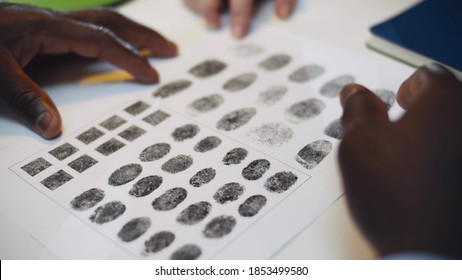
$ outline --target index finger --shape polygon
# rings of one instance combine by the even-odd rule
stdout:
[[[291,14],[295,6],[296,2],[296,0],[275,0],[275,10],[276,14],[279,18],[284,19],[288,18]]]
[[[252,15],[253,13],[253,9],[254,1],[248,0],[230,0],[231,28],[232,35],[236,38],[241,38],[246,35],[249,29]]]

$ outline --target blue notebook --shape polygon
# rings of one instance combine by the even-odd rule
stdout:
[[[415,66],[419,66],[432,61],[440,63],[445,65],[452,69],[460,78],[462,73],[462,0],[427,0],[421,2],[402,13],[390,19],[371,27],[372,38],[368,42],[368,46],[378,51]]]

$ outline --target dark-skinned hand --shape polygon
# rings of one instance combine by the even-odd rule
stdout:
[[[462,127],[462,83],[443,67],[435,64],[431,64],[420,68],[401,85],[397,94],[397,102],[407,111],[398,121],[390,123],[385,105],[368,89],[356,84],[345,86],[341,93],[341,103],[344,109],[342,120],[344,136],[339,149],[339,160],[348,202],[354,218],[365,235],[381,255],[410,251],[428,252],[445,255],[450,258],[462,258]]]
[[[220,28],[221,25],[220,20],[221,12],[229,6],[231,26],[231,33],[236,38],[242,38],[247,34],[250,27],[251,21],[254,14],[255,7],[259,1],[251,0],[183,0],[184,3],[191,9],[203,17],[209,27],[215,29]],[[277,16],[282,19],[288,18],[292,12],[296,4],[296,0],[274,0],[274,9]]]
[[[162,57],[169,57],[177,54],[177,47],[158,33],[108,9],[83,10],[72,12],[57,12],[26,5],[8,4],[0,4],[0,101],[5,103],[29,126],[41,136],[48,139],[58,136],[61,132],[62,122],[59,112],[47,93],[24,73],[23,68],[38,55],[45,55],[73,53],[84,57],[102,59],[129,72],[140,83],[154,83],[159,81],[159,74],[151,67],[147,59],[138,54],[138,50],[147,49],[153,56]],[[46,69],[51,75],[53,69]]]

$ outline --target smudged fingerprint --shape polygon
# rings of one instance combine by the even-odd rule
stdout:
[[[212,150],[218,147],[222,142],[223,141],[219,138],[215,136],[208,136],[197,143],[194,147],[194,151],[202,153]]]
[[[176,94],[186,89],[192,85],[192,82],[188,80],[178,80],[166,84],[162,86],[153,93],[153,97],[167,98]]]
[[[174,174],[181,172],[187,169],[193,164],[193,160],[191,156],[185,155],[179,155],[175,157],[170,159],[161,166],[162,170],[169,173]]]
[[[110,131],[111,131],[117,128],[126,123],[126,120],[116,115],[113,116],[99,124],[102,126],[102,127]]]
[[[123,166],[118,169],[111,174],[108,180],[108,184],[112,186],[119,186],[127,183],[133,180],[139,175],[141,174],[142,170],[142,166],[139,164],[129,164],[124,166]]]
[[[175,237],[174,233],[167,231],[162,231],[155,234],[145,242],[145,252],[148,253],[156,253],[166,248],[171,245],[174,241]]]
[[[196,203],[190,205],[185,209],[178,215],[176,220],[181,224],[186,225],[193,225],[198,223],[205,219],[210,212],[212,206],[209,202],[203,201]]]
[[[242,176],[247,180],[257,180],[261,178],[266,172],[270,167],[270,165],[271,165],[269,161],[265,159],[258,159],[253,161],[252,161],[248,166],[244,168],[242,172]]]
[[[201,186],[210,182],[215,178],[216,174],[216,173],[215,169],[211,168],[206,168],[199,171],[194,175],[190,178],[190,184],[194,187],[201,187]]]
[[[197,65],[196,66],[189,70],[189,73],[198,78],[206,78],[217,74],[224,70],[227,66],[226,64],[222,62],[215,59],[211,59],[203,62]]]
[[[95,223],[99,224],[103,224],[114,220],[120,216],[125,212],[126,208],[126,207],[122,202],[118,201],[114,201],[107,203],[97,208],[94,212],[90,217],[90,220]]]
[[[223,164],[226,165],[232,165],[241,163],[247,156],[248,155],[248,151],[246,149],[238,147],[231,150],[226,154],[222,160]]]
[[[227,82],[223,85],[223,89],[230,92],[236,92],[244,89],[248,87],[256,80],[257,76],[255,73],[246,73],[233,78]]]
[[[321,113],[326,107],[325,102],[315,98],[311,98],[306,100],[296,103],[286,109],[285,114],[288,120],[292,122],[297,124],[321,114]]]
[[[187,191],[185,189],[177,187],[178,188],[173,188],[167,191],[153,201],[152,205],[155,210],[162,211],[167,211],[171,210],[175,208],[182,202],[186,199],[187,195]]]
[[[255,108],[251,107],[249,108],[244,108],[233,111],[225,115],[218,121],[216,126],[218,130],[231,131],[237,129],[241,127],[247,123],[255,116],[257,112]]]
[[[69,181],[73,179],[73,176],[72,176],[63,170],[61,169],[43,180],[40,183],[50,190],[52,191],[58,188]]]
[[[327,97],[332,98],[338,97],[342,88],[346,85],[355,82],[355,78],[353,76],[349,75],[343,75],[338,77],[337,77],[329,81],[321,87],[320,92],[323,96]]]
[[[161,159],[163,157],[169,153],[171,149],[171,146],[167,143],[157,143],[146,148],[140,153],[139,158],[142,162],[149,162]]]
[[[267,179],[267,180],[264,185],[265,189],[271,192],[282,193],[286,191],[292,186],[294,185],[298,178],[296,175],[289,171],[283,171],[277,173],[271,177]]]
[[[243,185],[240,184],[235,182],[231,182],[226,184],[217,190],[217,191],[214,196],[214,198],[219,204],[223,204],[237,200],[243,193],[245,189]]]
[[[192,138],[198,134],[200,130],[199,126],[198,126],[194,124],[187,124],[180,127],[176,128],[172,134],[172,138],[173,137],[175,141],[181,142],[188,139]]]
[[[189,103],[188,108],[191,112],[196,113],[205,113],[213,110],[217,108],[224,103],[224,99],[221,95],[217,94],[210,94],[212,95],[205,96],[198,99],[197,99],[190,104]]]
[[[201,249],[197,246],[193,244],[186,244],[178,249],[171,255],[170,259],[173,260],[194,260],[198,258],[199,258],[202,253]]]
[[[236,224],[236,219],[234,218],[235,217],[222,215],[217,217],[213,219],[208,223],[203,231],[204,236],[208,238],[221,238],[227,235],[232,231]]]
[[[259,97],[258,102],[262,104],[270,106],[276,103],[284,97],[288,90],[287,87],[283,86],[275,85],[277,86],[272,86],[266,89],[259,94]]]
[[[295,160],[307,169],[311,169],[318,165],[330,152],[332,149],[332,145],[329,141],[323,140],[317,140],[307,145],[298,152]]]
[[[118,134],[119,136],[128,141],[130,141],[130,142],[135,140],[147,132],[143,129],[135,125],[133,125]]]
[[[260,46],[255,44],[249,43],[245,43],[234,47],[231,49],[234,54],[241,57],[246,58],[253,57],[258,55],[262,53],[264,49]]]
[[[83,155],[69,163],[68,166],[80,173],[84,172],[84,171],[98,163],[98,161],[97,161],[91,157],[85,154]]]
[[[141,179],[137,182],[134,185],[129,191],[129,195],[136,197],[143,197],[148,195],[154,191],[158,188],[159,188],[163,181],[163,178],[159,176],[153,175],[152,176],[148,176]]]
[[[322,75],[325,71],[325,69],[318,65],[312,64],[310,65],[306,65],[301,67],[289,75],[289,80],[293,82],[300,83],[304,83],[315,79]]]
[[[265,196],[261,195],[254,195],[245,200],[244,203],[241,204],[238,209],[239,214],[244,217],[252,217],[254,216],[266,205],[267,199]]]
[[[343,130],[340,119],[336,119],[329,124],[328,125],[324,130],[324,134],[328,136],[336,139],[341,140],[343,136]]]
[[[44,158],[40,157],[21,167],[21,169],[22,169],[31,176],[34,176],[38,174],[52,165],[52,164],[45,160]]]
[[[292,139],[294,133],[293,130],[282,123],[265,123],[258,127],[253,128],[249,130],[246,134],[251,140],[261,145],[272,147],[280,147],[291,139]]]
[[[391,110],[389,109],[394,105],[396,97],[395,98],[395,94],[393,91],[385,89],[377,89],[379,90],[375,90],[374,92],[385,104],[387,108],[387,110]]]
[[[70,203],[72,207],[74,210],[83,211],[89,209],[93,207],[101,201],[102,201],[105,195],[104,191],[100,189],[96,188],[92,188],[82,193],[73,199]]]
[[[151,220],[147,217],[141,217],[133,219],[132,220],[126,223],[118,233],[118,236],[122,241],[127,242],[133,241],[142,235],[150,228],[151,224]]]
[[[63,160],[72,155],[78,151],[78,149],[72,145],[68,143],[65,143],[60,146],[48,152],[50,154],[59,160]]]
[[[258,66],[268,71],[275,71],[285,66],[290,63],[292,59],[289,55],[283,54],[277,54],[272,56],[271,56],[259,63]]]

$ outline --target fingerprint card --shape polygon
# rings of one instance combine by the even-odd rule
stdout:
[[[327,208],[342,194],[339,184],[335,150],[343,134],[339,119],[342,113],[338,98],[341,88],[348,83],[359,82],[373,89],[389,108],[394,108],[395,94],[391,89],[382,87],[380,71],[353,55],[319,43],[285,34],[273,29],[267,29],[241,42],[232,41],[222,35],[213,37],[195,50],[174,61],[164,75],[164,83],[146,92],[144,96],[97,120],[66,138],[11,166],[10,170],[38,191],[80,221],[79,226],[92,229],[134,258],[152,259],[268,258],[286,242]],[[81,238],[76,227],[75,236],[68,236],[69,240]]]

